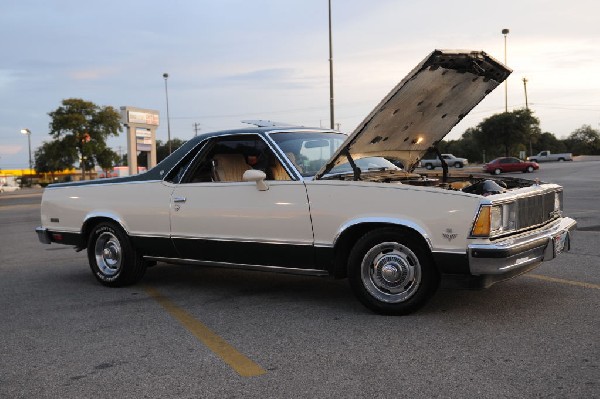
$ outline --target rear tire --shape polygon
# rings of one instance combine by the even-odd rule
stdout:
[[[425,164],[425,168],[429,170],[430,170],[434,169],[433,165],[428,163],[429,164]]]
[[[128,237],[121,227],[112,222],[102,222],[94,227],[89,237],[87,249],[89,262],[92,272],[97,280],[104,285],[111,287],[119,287],[133,284],[139,281],[143,276],[146,269],[146,265],[141,256],[132,246]]]
[[[376,313],[387,315],[404,315],[414,312],[426,303],[436,291],[439,285],[440,278],[427,249],[409,234],[398,229],[392,228],[382,228],[368,233],[358,240],[350,254],[348,276],[352,290],[362,304]]]

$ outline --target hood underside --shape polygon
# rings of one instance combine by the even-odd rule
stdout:
[[[405,169],[411,171],[428,150],[446,136],[455,125],[459,122],[488,94],[508,77],[512,71],[482,51],[446,50],[435,50],[428,56],[401,81],[358,126],[332,157],[317,174],[315,178],[321,177],[336,165],[347,162],[349,156],[354,160],[366,157],[378,156],[401,161],[405,165]]]

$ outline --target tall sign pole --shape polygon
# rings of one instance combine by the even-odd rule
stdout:
[[[157,164],[156,143],[156,130],[159,125],[159,112],[155,110],[145,109],[128,106],[121,106],[121,123],[127,127],[127,157],[129,169],[129,174],[132,175],[139,173],[137,161],[138,152],[146,154],[148,170]]]

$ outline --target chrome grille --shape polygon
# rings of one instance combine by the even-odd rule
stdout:
[[[550,192],[544,194],[520,198],[517,200],[518,206],[518,223],[519,229],[521,229],[542,224],[556,218],[554,211],[555,201],[555,192]]]

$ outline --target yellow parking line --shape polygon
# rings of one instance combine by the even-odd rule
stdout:
[[[191,315],[179,307],[155,289],[151,287],[145,286],[144,290],[162,306],[188,330],[241,376],[246,377],[258,376],[267,372],[264,369],[241,353],[212,331],[202,323],[197,320]]]
[[[525,274],[527,276],[541,280],[571,285],[594,289],[600,289],[600,285],[582,282],[550,277],[536,274]]]

